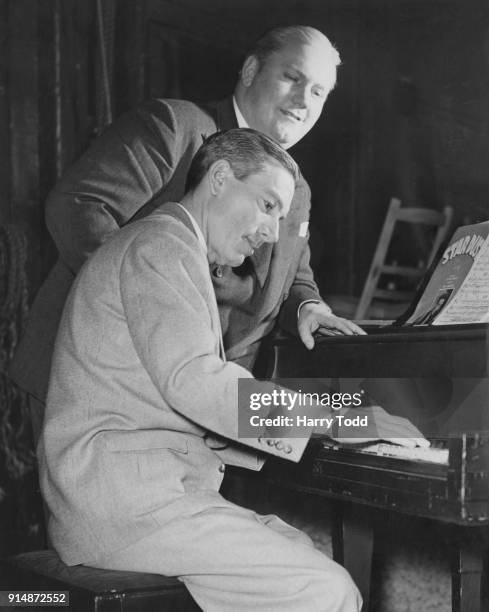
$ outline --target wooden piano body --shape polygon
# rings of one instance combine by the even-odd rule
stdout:
[[[467,537],[455,538],[452,579],[452,607],[454,612],[478,612],[480,608],[480,586],[489,522],[489,327],[484,324],[445,327],[377,329],[367,336],[340,336],[317,338],[315,348],[310,352],[296,339],[277,336],[268,347],[269,378],[320,378],[341,386],[343,380],[356,380],[379,403],[391,411],[409,418],[429,437],[437,436],[435,445],[449,450],[446,463],[373,455],[355,447],[346,447],[317,438],[312,439],[301,462],[295,466],[279,460],[266,462],[265,473],[268,479],[279,485],[340,500],[344,516],[333,536],[334,556],[349,569],[367,601],[369,594],[370,560],[373,544],[373,533],[358,504],[434,519],[455,525]]]

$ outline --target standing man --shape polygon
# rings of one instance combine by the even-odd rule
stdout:
[[[183,100],[153,100],[117,120],[68,171],[49,196],[46,212],[47,224],[59,251],[59,260],[42,287],[32,307],[27,330],[14,357],[11,373],[14,380],[34,397],[34,431],[38,430],[42,404],[45,400],[53,345],[64,302],[75,275],[88,256],[112,233],[129,222],[149,214],[162,203],[182,198],[190,161],[205,137],[217,130],[249,126],[271,136],[287,149],[303,137],[317,121],[328,95],[335,85],[339,55],[326,37],[316,29],[304,26],[291,26],[268,31],[245,59],[233,96],[208,109]],[[279,319],[283,328],[300,336],[308,348],[313,348],[313,331],[330,329],[346,334],[363,333],[356,325],[334,315],[320,297],[309,265],[308,228],[310,205],[310,189],[302,177],[297,183],[290,213],[280,224],[280,240],[275,244],[264,244],[239,267],[215,264],[211,271],[218,304],[227,358],[253,369],[260,342],[274,327]]]

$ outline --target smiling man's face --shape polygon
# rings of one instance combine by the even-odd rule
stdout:
[[[288,148],[300,140],[312,127],[320,116],[325,100],[336,83],[336,67],[330,62],[322,40],[318,39],[306,44],[296,41],[269,55],[260,67],[258,59],[254,55],[248,58],[243,67],[241,81],[243,85],[242,107],[241,111],[251,127],[264,133],[278,141],[284,148]]]

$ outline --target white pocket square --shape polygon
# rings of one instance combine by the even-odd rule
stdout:
[[[299,237],[306,237],[307,235],[309,222],[305,221],[300,224],[299,231]]]

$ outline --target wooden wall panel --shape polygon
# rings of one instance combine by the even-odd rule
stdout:
[[[94,1],[66,0],[0,0],[0,154],[5,161],[0,168],[0,221],[18,223],[25,231],[29,246],[28,265],[29,286],[32,297],[54,262],[56,253],[44,223],[44,202],[48,193],[67,166],[78,157],[95,135],[95,60],[96,38]]]
[[[11,219],[11,210],[10,187],[11,180],[9,159],[10,161],[10,109],[8,89],[9,63],[9,31],[8,26],[9,0],[0,0],[0,159],[2,162],[0,165],[0,223],[8,223]]]
[[[82,2],[78,0],[60,0],[59,63],[59,83],[57,92],[59,108],[58,143],[60,173],[77,158],[96,134],[95,101],[95,57],[97,41],[95,15],[95,4],[93,0]]]
[[[116,16],[114,78],[113,112],[115,117],[142,102],[145,98],[146,50],[147,39],[146,34],[144,0],[118,0],[116,7]]]
[[[10,158],[11,188],[10,193],[11,221],[22,226],[26,233],[29,245],[27,268],[30,287],[38,287],[41,276],[41,212],[39,190],[39,111],[38,100],[39,66],[38,43],[39,4],[30,0],[17,0],[10,3],[9,22],[9,95],[10,117]]]
[[[53,0],[44,4],[39,12],[39,38],[38,43],[39,69],[38,92],[39,126],[38,138],[39,154],[39,209],[40,213],[39,224],[40,246],[40,281],[46,275],[56,257],[56,251],[44,222],[44,202],[47,195],[59,175],[57,140],[57,127],[58,109],[57,92],[59,77],[56,68],[56,63],[58,54],[57,43],[57,36],[60,28],[59,19],[59,10],[60,0]]]

